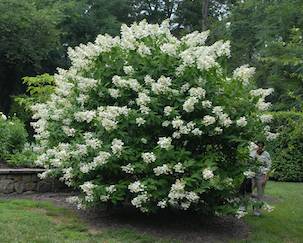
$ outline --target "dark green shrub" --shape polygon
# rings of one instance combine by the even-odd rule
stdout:
[[[8,160],[7,163],[12,167],[32,167],[34,166],[33,161],[35,161],[37,156],[36,157],[36,153],[33,151],[33,147],[31,145],[27,144],[26,144],[22,150],[10,155]]]
[[[16,118],[10,118],[6,119],[0,117],[0,159],[3,160],[8,160],[12,155],[17,153],[23,150],[25,143],[26,145],[28,135],[23,122]]]
[[[303,112],[276,112],[272,113],[274,117],[273,125],[277,130],[280,134],[278,139],[276,139],[273,143],[269,145],[269,149],[271,153],[273,162],[273,171],[272,178],[276,180],[283,181],[290,181],[303,182]]]

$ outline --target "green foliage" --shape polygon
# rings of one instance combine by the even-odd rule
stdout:
[[[0,159],[2,160],[6,160],[10,158],[10,156],[23,150],[24,146],[27,141],[27,133],[23,123],[18,119],[16,118],[12,118],[4,119],[0,117]]]
[[[285,40],[282,39],[269,43],[262,53],[261,61],[266,65],[268,76],[268,83],[275,88],[275,94],[278,104],[274,107],[279,110],[286,110],[292,107],[301,110],[303,102],[303,50],[302,29],[297,28],[290,29],[288,38]]]
[[[271,152],[273,163],[273,171],[272,178],[276,180],[283,181],[292,181],[303,182],[303,116],[303,112],[273,112],[274,119],[273,126],[277,129],[280,134],[278,139],[274,142],[269,145],[269,148]]]
[[[249,63],[257,68],[257,82],[259,87],[271,87],[275,88],[275,94],[272,100],[276,104],[273,109],[280,110],[288,110],[294,106],[298,106],[298,102],[291,97],[302,93],[302,42],[301,38],[303,25],[303,2],[299,0],[264,1],[262,0],[248,0],[244,1],[240,1],[231,8],[230,16],[223,23],[229,22],[230,26],[227,30],[226,34],[231,39],[232,49],[232,67],[237,66],[241,63]]]
[[[50,95],[54,92],[54,88],[55,84],[54,77],[48,74],[44,74],[33,77],[24,77],[23,80],[23,84],[26,85],[27,89],[27,94],[18,96],[17,95],[14,99],[17,104],[25,109],[25,111],[30,113],[31,115],[31,106],[37,103],[40,103],[45,102],[49,99]]]
[[[25,123],[28,132],[30,136],[29,139],[33,141],[33,131],[29,123],[32,122],[32,116],[33,114],[31,108],[36,103],[46,102],[54,91],[54,87],[55,83],[53,76],[48,74],[44,74],[34,77],[23,77],[23,83],[26,87],[26,93],[19,95],[13,97],[13,101],[11,106],[10,113],[11,115],[16,116]]]
[[[33,150],[33,147],[29,144],[25,144],[24,148],[23,149],[12,154],[8,157],[7,164],[12,167],[19,167],[17,168],[24,167],[34,167],[34,163],[33,163],[36,159],[37,158],[36,154]]]

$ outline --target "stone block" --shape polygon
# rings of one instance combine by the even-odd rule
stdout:
[[[14,191],[14,182],[13,180],[5,179],[6,180],[1,180],[0,183],[0,193],[3,193],[7,194],[15,192]]]
[[[25,183],[34,181],[33,180],[32,175],[23,175],[22,177],[22,181]]]
[[[51,182],[49,181],[42,180],[38,182],[37,185],[37,191],[42,193],[47,192],[51,192],[53,188],[53,186]]]
[[[38,182],[40,180],[37,175],[38,174],[34,174],[30,177],[33,177],[31,178],[32,182]]]
[[[23,179],[22,175],[15,175],[14,177],[13,175],[13,180],[17,182],[21,182]]]
[[[17,193],[24,193],[29,191],[31,192],[35,191],[42,192],[51,192],[66,191],[67,187],[59,181],[55,179],[50,179],[40,180],[37,175],[43,172],[43,169],[35,169],[27,168],[23,169],[5,168],[0,170],[0,194],[7,194],[16,192]]]
[[[37,191],[37,183],[33,182],[26,182],[25,184],[24,182],[24,187],[25,189],[24,190],[25,192],[30,191]]]
[[[25,191],[24,182],[22,181],[16,181],[14,184],[14,188],[17,193],[20,194],[24,192]]]

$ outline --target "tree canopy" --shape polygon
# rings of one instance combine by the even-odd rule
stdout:
[[[9,112],[12,95],[24,93],[26,90],[22,83],[22,77],[38,75],[47,72],[53,75],[56,67],[69,67],[66,55],[67,47],[71,47],[94,40],[97,35],[107,33],[111,35],[118,35],[122,22],[127,24],[144,19],[151,23],[158,23],[166,19],[170,20],[172,32],[179,37],[194,30],[211,30],[210,42],[216,39],[231,39],[232,54],[229,70],[246,62],[257,67],[257,82],[260,87],[274,87],[276,91],[273,100],[277,104],[274,109],[281,110],[287,110],[294,106],[300,107],[300,94],[302,90],[302,52],[303,2],[299,0],[273,0],[269,1],[257,0],[133,0],[25,0],[0,0],[0,7],[2,11],[0,18],[0,109]]]

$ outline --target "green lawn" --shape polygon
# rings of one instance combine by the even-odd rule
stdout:
[[[159,240],[147,235],[142,235],[126,229],[116,230],[90,230],[72,211],[62,208],[58,208],[49,202],[45,202],[26,200],[0,200],[0,243],[10,242],[33,243],[37,242],[42,243],[47,242],[51,243],[72,242],[153,242],[162,242]],[[251,216],[245,218],[246,222],[250,225],[251,233],[248,240],[242,242],[264,242],[268,243],[273,242],[303,242],[303,184],[270,182],[267,188],[267,193],[276,198],[277,202],[274,203],[275,209],[272,213],[268,213],[258,218]]]
[[[165,242],[147,235],[141,235],[130,230],[123,229],[119,230],[108,230],[104,231],[100,230],[91,230],[74,214],[69,210],[62,208],[55,207],[51,202],[45,202],[26,200],[2,200],[0,203],[0,243],[57,243],[78,242],[85,243],[104,242],[108,243],[117,242]]]
[[[303,183],[293,183],[271,182],[267,184],[266,193],[277,199],[278,202],[270,203],[276,207],[273,212],[265,214],[259,218],[252,216],[248,216],[244,219],[250,226],[252,232],[248,240],[242,242],[248,242],[269,243],[273,242],[277,243],[284,242],[291,243],[289,242],[303,243]]]

